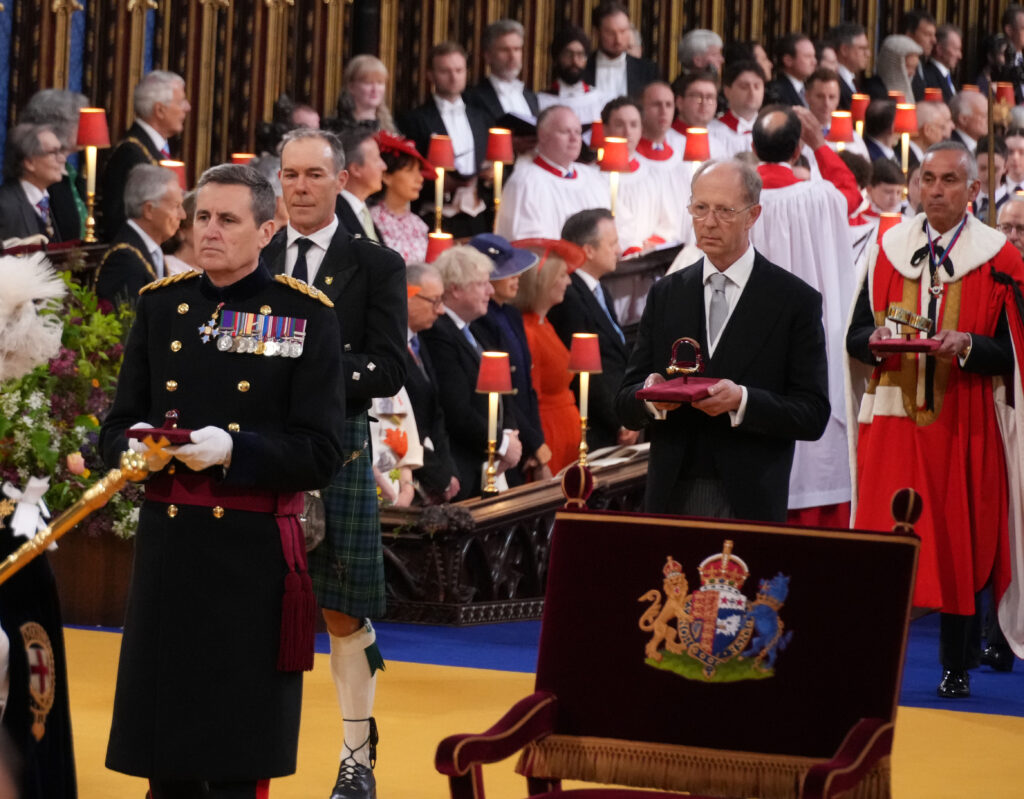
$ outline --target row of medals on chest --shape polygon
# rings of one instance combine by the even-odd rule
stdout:
[[[218,351],[281,357],[296,358],[302,355],[306,320],[292,317],[271,316],[271,307],[264,305],[259,309],[259,313],[225,310],[220,302],[216,307],[209,320],[197,328],[204,344],[213,339]]]

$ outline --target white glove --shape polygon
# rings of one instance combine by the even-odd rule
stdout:
[[[128,440],[130,450],[135,452],[146,454],[146,466],[150,472],[156,472],[162,470],[166,464],[170,461],[174,453],[172,447],[166,447],[161,450],[149,450],[144,442],[138,439],[130,438]],[[132,425],[130,429],[137,429],[142,428],[153,429],[151,425],[145,422],[139,422]]]
[[[229,466],[233,447],[233,440],[230,434],[222,428],[211,426],[207,426],[191,432],[190,436],[193,443],[177,446],[173,456],[194,471],[201,471],[212,466],[218,465]]]

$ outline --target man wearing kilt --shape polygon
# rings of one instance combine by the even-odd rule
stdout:
[[[332,671],[344,723],[344,741],[333,799],[371,799],[376,795],[373,771],[377,733],[372,713],[377,669],[384,667],[369,619],[385,610],[383,559],[376,485],[373,477],[367,413],[372,398],[395,395],[405,381],[406,300],[404,263],[397,253],[366,238],[347,234],[335,215],[335,202],[347,179],[346,156],[336,135],[326,131],[299,128],[285,136],[281,152],[281,181],[290,224],[276,234],[263,253],[263,260],[272,273],[283,273],[307,282],[332,300],[341,326],[341,353],[347,404],[343,438],[344,464],[323,493],[327,526],[325,538],[308,556],[316,596],[330,634]]]

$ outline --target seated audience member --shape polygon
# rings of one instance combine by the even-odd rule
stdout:
[[[778,77],[766,86],[764,102],[791,106],[798,105],[806,106],[804,83],[817,67],[817,62],[813,43],[809,37],[801,33],[790,33],[781,38],[776,46],[776,58]]]
[[[871,162],[884,158],[900,165],[900,157],[896,152],[894,148],[900,136],[894,130],[896,103],[890,100],[872,100],[865,113],[863,136]]]
[[[993,156],[990,164],[988,135],[979,139],[975,157],[978,167],[978,175],[980,183],[980,190],[974,202],[974,213],[978,218],[987,223],[989,216],[989,187],[990,167],[995,173],[995,206],[997,213],[1013,194],[1004,182],[1006,171],[1006,162],[1008,158],[1008,150],[1004,139],[996,137],[993,143]]]
[[[129,172],[137,164],[145,163],[158,166],[160,159],[171,159],[169,139],[181,133],[191,107],[186,95],[185,81],[178,74],[156,70],[147,74],[134,89],[133,100],[135,120],[112,151],[101,175],[98,189],[100,238],[109,242],[120,228],[126,217],[123,206],[123,195]]]
[[[715,77],[707,71],[681,75],[672,83],[677,113],[677,117],[672,126],[683,138],[685,147],[686,128],[690,127],[707,128],[715,116],[718,102],[718,90]],[[730,154],[726,152],[724,143],[720,140],[709,136],[710,157],[716,159],[728,158]]]
[[[374,223],[366,200],[383,188],[383,178],[386,167],[374,134],[367,128],[352,128],[341,138],[345,154],[347,180],[337,198],[335,212],[341,226],[352,235],[365,237],[380,242],[384,239]]]
[[[510,240],[535,237],[555,238],[566,218],[577,211],[594,207],[608,207],[610,202],[607,184],[596,169],[576,163],[582,144],[580,121],[572,110],[563,106],[551,106],[538,117],[537,155],[531,162],[520,162],[505,186],[497,222],[497,233]]]
[[[635,444],[639,434],[620,425],[615,407],[615,397],[624,372],[629,353],[623,332],[618,323],[611,295],[599,280],[616,269],[620,250],[614,219],[609,210],[600,208],[582,211],[569,218],[563,227],[562,238],[581,247],[585,258],[579,268],[570,275],[570,282],[562,302],[549,310],[547,317],[565,346],[570,348],[573,333],[595,333],[598,337],[603,372],[590,376],[587,441],[591,450],[617,445]],[[574,379],[573,388],[578,395],[578,381]]]
[[[134,302],[143,286],[167,275],[161,245],[175,234],[185,214],[183,207],[183,194],[176,174],[167,168],[140,163],[130,171],[124,190],[124,206],[128,219],[121,227],[104,256],[97,271],[96,293],[98,297],[111,303]]]
[[[1024,258],[1024,196],[1014,196],[1009,199],[999,211],[997,229],[1004,234]]]
[[[1007,45],[1007,40],[1004,34],[998,33],[984,37],[980,49],[981,68],[974,82],[980,93],[987,97],[989,85],[992,79],[998,80],[1005,64]]]
[[[66,157],[64,174],[59,182],[48,187],[52,214],[61,224],[63,240],[84,239],[87,210],[84,199],[86,195],[86,185],[74,159],[69,155],[78,149],[77,138],[80,109],[90,104],[83,94],[61,89],[44,89],[34,93],[18,116],[19,122],[46,125],[52,129],[63,147]]]
[[[978,139],[986,134],[988,127],[987,117],[988,113],[988,102],[986,96],[979,92],[969,91],[962,91],[955,96],[950,103],[950,109],[954,125],[954,129],[949,138],[954,141],[962,143],[972,153],[976,148]]]
[[[526,247],[541,257],[537,268],[526,272],[522,277],[519,291],[514,301],[523,315],[523,324],[533,364],[532,382],[538,398],[539,413],[545,441],[551,452],[550,469],[555,474],[578,458],[581,435],[580,416],[570,385],[574,375],[569,370],[569,350],[563,343],[546,316],[550,309],[562,302],[569,283],[569,274],[583,262],[583,252],[578,246],[562,240],[530,239],[515,243],[520,247]]]
[[[419,198],[426,175],[431,173],[429,162],[418,153],[412,141],[393,136],[382,131],[376,135],[382,158],[387,168],[382,178],[384,186],[382,195],[369,211],[374,226],[380,233],[383,243],[398,252],[406,263],[422,261],[426,258],[429,229],[426,223],[411,210],[411,203]]]
[[[346,65],[343,73],[342,86],[337,102],[336,117],[324,120],[324,127],[342,135],[353,129],[360,129],[375,133],[381,129],[397,135],[391,112],[386,102],[388,73],[386,66],[375,55],[361,54],[353,57]]]
[[[675,117],[675,95],[670,85],[663,81],[653,81],[643,91],[640,98],[640,106],[642,111],[643,133],[636,152],[660,166],[672,167],[682,162],[685,145],[685,135],[681,134],[672,127]]]
[[[882,42],[876,61],[876,74],[866,80],[864,85],[865,91],[874,99],[887,99],[890,92],[900,92],[904,99],[899,102],[914,103],[914,93],[911,82],[919,64],[923,50],[914,40],[907,36],[896,34],[886,37]]]
[[[446,174],[444,204],[445,228],[456,238],[462,238],[489,229],[490,219],[485,203],[491,198],[481,199],[478,175],[486,156],[490,118],[487,112],[463,100],[467,79],[466,53],[462,46],[453,42],[441,42],[432,48],[428,57],[427,75],[434,92],[424,104],[400,116],[399,127],[414,143],[419,153],[424,156],[429,154],[430,139],[434,134],[450,136],[455,156],[455,171]],[[414,207],[421,214],[432,215],[435,201],[435,179],[431,176],[424,181],[419,200]]]
[[[431,327],[420,334],[421,343],[426,346],[437,373],[438,385],[444,387],[439,393],[459,485],[458,493],[452,498],[458,500],[479,496],[487,457],[488,399],[486,394],[478,394],[475,390],[483,348],[470,329],[469,324],[486,313],[489,299],[493,292],[489,277],[493,269],[492,261],[473,247],[455,246],[442,253],[434,264],[441,276],[444,287],[443,300],[445,312]],[[505,396],[499,406],[499,427],[496,465],[500,474],[520,463],[523,449],[515,422],[515,412],[511,398]]]
[[[257,155],[278,155],[281,141],[284,135],[291,130],[301,127],[320,129],[320,114],[308,104],[295,103],[289,95],[281,94],[274,103],[271,122],[260,122],[257,128],[255,136]]]
[[[1024,128],[1016,127],[1010,127],[1002,137],[1006,147],[1006,185],[1009,193],[1013,194],[1024,191]],[[980,140],[976,149],[980,151]]]
[[[590,43],[589,37],[583,29],[576,26],[567,26],[556,33],[550,48],[553,63],[554,79],[549,91],[537,93],[540,110],[557,104],[569,107],[577,114],[582,124],[587,125],[599,119],[601,110],[609,99],[601,90],[583,80]]]
[[[827,41],[818,41],[814,43],[817,65],[816,69],[826,69],[833,72],[837,72],[839,64],[836,52],[831,42]]]
[[[957,92],[953,74],[961,60],[963,55],[961,31],[955,26],[950,24],[945,24],[938,27],[936,31],[936,41],[932,56],[925,66],[926,87],[939,88],[943,91],[943,102],[948,103]]]
[[[723,55],[723,42],[720,36],[711,30],[703,29],[693,29],[683,34],[678,45],[678,56],[682,72],[684,73],[708,71],[717,76],[721,72],[725,59]]]
[[[722,89],[728,107],[724,114],[708,123],[709,139],[721,141],[721,149],[730,155],[751,150],[751,130],[764,100],[765,76],[760,67],[752,60],[740,60],[727,63],[722,73]]]
[[[284,197],[280,178],[281,160],[279,155],[264,154],[252,160],[249,164],[267,179],[275,194],[275,214],[273,219],[275,232],[280,230],[288,225],[288,209]]]
[[[853,94],[859,92],[858,76],[869,66],[871,55],[871,49],[864,27],[856,23],[846,22],[838,25],[830,30],[829,35],[835,50],[838,64],[836,71],[839,77],[840,98],[839,109],[850,110]]]
[[[407,391],[404,385],[395,396],[382,398],[378,396],[371,401],[369,429],[374,478],[377,486],[380,503],[385,506],[404,507],[411,505],[415,496],[415,488],[412,477],[415,470],[423,466],[423,450],[412,405]]]
[[[907,178],[907,187],[908,193],[905,205],[904,214],[908,216],[915,216],[921,212],[921,183],[920,164],[909,166]]]
[[[902,209],[904,190],[906,185],[904,176],[900,168],[890,161],[881,159],[873,164],[872,173],[867,192],[870,203],[869,207],[864,213],[869,216],[877,216],[882,213],[900,213]]]
[[[65,149],[51,126],[22,123],[8,131],[4,169],[4,183],[0,188],[0,247],[5,239],[25,239],[40,235],[52,242],[80,239],[80,223],[76,215],[58,218],[47,189],[60,183],[64,175]]]
[[[408,343],[406,353],[406,379],[405,388],[411,401],[423,450],[423,465],[413,470],[413,479],[422,504],[436,504],[450,500],[458,493],[460,487],[451,453],[440,396],[441,388],[432,360],[426,347],[421,345],[419,334],[433,326],[438,317],[444,315],[443,284],[439,273],[431,264],[414,263],[408,265],[406,271],[408,302]]]
[[[584,74],[584,80],[600,89],[608,97],[629,96],[638,97],[646,85],[660,77],[658,66],[648,59],[632,57],[627,51],[631,41],[630,22],[626,7],[619,2],[602,2],[592,12],[592,25],[597,34],[598,48],[590,55]]]
[[[493,126],[507,113],[525,119],[536,117],[540,111],[536,94],[525,86],[519,78],[523,65],[524,29],[521,23],[511,19],[502,19],[488,25],[484,31],[481,46],[489,74],[465,93],[466,102],[479,108],[485,115],[488,127]]]
[[[468,244],[490,258],[494,265],[490,280],[493,291],[486,314],[472,322],[471,330],[485,350],[508,352],[514,393],[512,399],[515,405],[520,439],[524,456],[522,462],[506,471],[506,478],[510,486],[521,484],[524,480],[545,479],[551,476],[548,466],[551,454],[545,443],[540,421],[536,394],[531,383],[532,363],[520,312],[514,305],[521,276],[537,264],[538,258],[529,251],[515,248],[504,238],[495,234],[483,233],[472,238]]]
[[[628,55],[638,59],[643,58],[643,42],[641,34],[634,24],[630,24],[630,30],[631,36],[629,44],[626,51]]]
[[[838,109],[840,96],[840,80],[837,73],[829,69],[819,68],[810,76],[805,84],[807,106],[822,128],[823,134],[827,136],[832,123],[832,113]],[[854,140],[845,144],[844,148],[868,158],[868,151],[862,136],[854,130],[853,134]],[[838,143],[827,142],[834,151],[838,149]]]
[[[761,43],[755,40],[748,43],[751,57],[760,67],[765,77],[766,85],[772,78],[774,70],[774,65],[765,48]]]
[[[949,107],[944,103],[927,101],[923,101],[916,104],[916,112],[918,127],[917,133],[911,135],[911,144],[920,161],[923,157],[923,152],[934,144],[949,138],[953,130],[953,122]]]
[[[933,53],[936,42],[936,21],[929,12],[919,7],[908,11],[901,17],[899,33],[910,39],[920,48],[920,59],[914,65],[914,69],[910,73],[912,93],[905,94],[906,102],[910,103],[923,99],[925,88],[928,84],[926,66]]]
[[[183,196],[182,207],[184,215],[180,222],[178,229],[173,236],[163,243],[164,262],[165,272],[167,276],[198,269],[194,242],[193,227],[196,202],[196,196],[195,191],[190,191]]]
[[[675,172],[655,167],[648,158],[637,157],[637,146],[640,142],[642,129],[641,112],[636,102],[626,96],[608,102],[602,113],[605,136],[626,138],[629,155],[628,170],[620,172],[615,215],[620,239],[627,254],[637,253],[667,242],[681,242],[690,231],[683,221],[689,218],[684,209],[689,196],[688,186],[682,171],[685,167],[675,162]]]

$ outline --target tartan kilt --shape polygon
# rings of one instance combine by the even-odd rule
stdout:
[[[382,544],[377,491],[372,469],[368,416],[365,411],[345,420],[342,438],[345,463],[322,494],[326,525],[324,540],[308,554],[308,566],[319,607],[338,611],[358,618],[382,616],[386,608]]]

